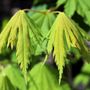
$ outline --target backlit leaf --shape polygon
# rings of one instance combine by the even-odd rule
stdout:
[[[16,90],[14,86],[12,85],[10,81],[5,75],[1,74],[0,75],[0,90]]]
[[[89,59],[85,57],[86,55],[86,53],[89,57],[88,52],[88,48],[86,44],[85,43],[86,37],[88,36],[84,36],[88,34],[84,34],[83,30],[80,30],[78,25],[76,28],[76,24],[74,24],[72,20],[66,16],[62,11],[57,17],[52,27],[51,28],[49,36],[49,42],[48,40],[47,50],[49,54],[53,51],[53,57],[55,57],[55,61],[59,71],[59,82],[61,81],[63,70],[64,65],[65,67],[65,62],[66,62],[68,58],[67,59],[67,54],[70,53],[71,53],[71,49],[73,48],[78,49],[73,51],[77,51],[72,53],[76,54],[80,53],[80,55],[82,55],[85,59]],[[79,53],[76,53],[77,52]]]
[[[26,90],[26,86],[24,78],[21,73],[21,72],[17,67],[12,65],[8,65],[4,70],[4,74],[5,73],[7,77],[10,81],[14,87],[16,87],[20,90]],[[12,90],[13,90],[13,89],[12,88]]]
[[[35,65],[29,73],[29,89],[27,90],[43,90],[41,89],[46,90],[62,90],[64,89],[60,89],[60,87],[58,81],[57,74],[58,76],[57,70],[56,72],[55,68],[51,67],[48,65],[43,65],[43,63],[38,63],[40,64]]]
[[[36,55],[40,55],[42,53],[40,52],[45,52],[46,51],[46,47],[47,41],[45,38],[47,38],[47,35],[55,19],[55,15],[51,12],[47,12],[49,11],[46,9],[45,9],[46,10],[42,9],[46,12],[42,12],[42,10],[39,10],[43,13],[37,12],[33,14],[30,14],[31,13],[33,12],[29,12],[29,16],[30,16],[41,29],[40,29],[44,37],[44,39],[42,45],[43,48],[44,49],[40,48],[40,46],[38,46],[35,52]]]
[[[16,89],[21,90],[26,90],[26,86],[24,78],[21,73],[21,72],[16,66],[8,64],[5,68],[3,66],[3,68],[0,72],[0,90],[18,90]]]
[[[23,10],[18,11],[14,16],[13,16],[4,29],[1,33],[0,36],[0,51],[1,53],[6,46],[8,47],[10,46],[12,50],[14,46],[15,48],[16,46],[16,55],[18,62],[19,63],[25,78],[26,80],[26,77],[28,65],[30,61],[31,55],[34,54],[34,51],[32,43],[35,43],[34,46],[35,44],[37,48],[37,45],[41,45],[42,38],[41,40],[41,38],[42,36],[38,26],[35,24],[33,20],[29,17],[28,16]]]

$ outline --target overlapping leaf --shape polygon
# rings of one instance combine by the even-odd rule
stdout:
[[[49,55],[52,51],[53,49],[53,57],[55,57],[55,61],[58,67],[59,73],[59,81],[61,80],[63,71],[63,67],[65,66],[65,63],[68,58],[67,59],[67,54],[70,53],[72,48],[78,49],[77,50],[79,54],[80,53],[83,57],[87,55],[89,56],[88,53],[88,48],[85,43],[86,37],[88,37],[88,35],[82,30],[80,30],[79,26],[76,26],[76,24],[74,25],[73,21],[67,17],[64,13],[60,13],[57,17],[50,31],[48,44],[47,47],[47,48]],[[76,54],[77,54],[77,52],[72,52]]]
[[[90,25],[90,16],[89,18],[90,14],[90,7],[89,3],[90,1],[88,0],[81,0],[83,1],[79,0],[78,0],[77,5],[78,3],[77,8],[77,10],[76,10],[78,14],[82,16],[83,17],[85,22]]]
[[[55,15],[53,13],[46,11],[46,15],[45,13],[39,13],[35,14],[32,16],[31,17],[39,26],[41,28],[43,35],[47,35],[47,34],[51,27],[55,19]]]
[[[17,90],[15,88],[11,83],[9,79],[5,76],[1,74],[0,75],[0,90]]]
[[[57,6],[62,6],[60,5],[64,4],[64,10],[66,14],[70,17],[73,16],[74,12],[75,13],[77,2],[76,0],[57,0]]]
[[[51,66],[46,64],[43,65],[43,63],[38,63],[38,64],[34,66],[34,69],[33,67],[29,73],[29,89],[27,90],[43,90],[41,89],[46,90],[52,90],[50,89],[55,90],[65,90],[67,87],[67,90],[71,90],[70,89],[69,85],[65,82],[60,86],[58,82],[58,77],[57,79],[58,74],[57,70],[53,67],[49,67]]]
[[[21,90],[26,90],[26,87],[24,78],[23,78],[21,73],[19,69],[18,71],[18,68],[14,66],[10,65],[7,65],[0,73],[0,90],[18,90],[16,89]]]
[[[67,1],[65,0],[57,0],[57,4],[56,2],[57,6],[58,7],[65,3]]]
[[[50,12],[46,9],[44,9],[39,11],[41,11],[41,13],[39,12],[35,12],[34,14],[30,12],[28,14],[35,22],[41,29],[40,29],[45,39],[47,35],[55,19],[55,15],[51,12]],[[38,46],[36,50],[36,55],[38,55],[42,53],[40,52],[45,52],[46,48],[46,46],[47,40],[44,40],[42,44],[43,50]],[[33,8],[32,10],[34,10]],[[43,8],[43,7],[42,6],[42,8]]]
[[[57,0],[57,6],[61,6],[63,3],[64,7],[64,10],[66,14],[70,17],[73,16],[74,12],[75,14],[75,11],[80,15],[83,17],[85,22],[90,25],[90,16],[89,18],[90,14],[90,7],[89,3],[90,1],[88,0]]]
[[[51,67],[48,65],[43,65],[43,63],[38,63],[40,64],[35,65],[29,73],[30,77],[29,75],[29,89],[27,90],[43,90],[41,89],[46,90],[63,90],[61,89],[60,88],[58,81],[57,74],[58,76],[57,70],[56,72],[55,68]]]
[[[76,7],[76,0],[67,0],[67,3],[65,5],[65,12],[69,17],[73,15],[75,13]]]
[[[34,42],[34,45],[40,45],[42,40],[41,39],[42,36],[38,27],[33,21],[30,17],[28,17],[26,13],[22,10],[19,11],[13,16],[4,29],[1,33],[0,36],[0,51],[1,53],[6,46],[10,47],[9,46],[13,49],[13,47],[16,47],[16,54],[18,62],[19,63],[21,68],[23,72],[25,77],[26,77],[26,70],[28,66],[28,64],[30,61],[31,56],[34,52],[33,44]]]

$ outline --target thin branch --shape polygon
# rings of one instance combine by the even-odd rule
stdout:
[[[29,11],[33,12],[46,14],[50,12],[50,10],[44,11],[37,10],[31,9],[22,9],[25,11]]]

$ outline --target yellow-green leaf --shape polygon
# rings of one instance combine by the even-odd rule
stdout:
[[[84,31],[79,28],[80,27],[75,25],[77,24],[74,24],[72,20],[66,16],[62,11],[57,17],[52,27],[51,28],[49,36],[49,42],[48,40],[47,50],[49,54],[53,51],[53,57],[55,57],[55,62],[58,68],[59,72],[59,82],[61,81],[63,70],[64,65],[65,67],[65,63],[68,58],[67,59],[67,54],[71,52],[69,51],[73,48],[78,49],[74,51],[77,51],[72,53],[76,54],[80,53],[83,57],[87,54],[88,54],[88,48],[86,44],[85,45],[85,41],[87,36],[86,32],[84,35]],[[77,54],[76,56],[78,56]]]
[[[14,46],[15,48],[16,46],[16,54],[18,62],[19,63],[25,78],[26,79],[28,64],[30,63],[30,59],[32,55],[33,53],[34,55],[33,50],[34,49],[32,45],[34,43],[35,43],[34,46],[35,44],[37,48],[37,45],[41,45],[42,38],[41,40],[41,38],[42,36],[38,26],[35,24],[33,20],[29,17],[28,16],[23,10],[21,10],[17,12],[11,19],[6,26],[5,29],[1,32],[0,37],[0,51],[1,53],[6,46],[6,44],[8,48],[10,46],[12,50]]]

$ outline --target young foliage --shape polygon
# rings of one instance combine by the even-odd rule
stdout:
[[[43,49],[41,48],[39,47],[41,46],[38,46],[35,52],[36,55],[40,55],[41,53],[46,51],[46,47],[47,41],[45,38],[48,38],[46,37],[51,27],[54,22],[56,17],[55,18],[55,14],[47,10],[45,6],[40,7],[44,10],[40,10],[39,7],[36,8],[32,8],[32,11],[31,10],[28,14],[35,22],[40,28],[41,31],[44,37],[44,39],[42,45]],[[38,12],[32,12],[34,10],[38,10],[41,12],[36,11]]]
[[[55,61],[57,66],[58,66],[59,74],[59,82],[61,81],[63,70],[64,65],[65,67],[65,62],[66,62],[68,58],[67,55],[70,54],[71,54],[71,52],[72,48],[77,49],[75,50],[77,51],[72,53],[76,54],[80,53],[84,58],[85,56],[85,59],[90,59],[86,57],[90,57],[90,55],[88,53],[88,48],[86,44],[85,43],[86,37],[87,37],[89,36],[82,30],[81,30],[79,26],[78,26],[69,18],[68,18],[62,11],[57,17],[54,23],[51,28],[49,35],[49,40],[47,46],[47,50],[49,54],[53,51],[53,57],[55,57]],[[85,36],[86,34],[87,36]]]
[[[12,65],[8,65],[4,70],[4,72],[14,87],[16,87],[20,90],[27,90],[26,87],[25,81],[21,73],[21,72],[17,67],[17,66]],[[12,90],[13,90],[13,89],[12,88]]]
[[[18,62],[19,63],[25,77],[26,79],[26,74],[28,65],[30,62],[31,55],[34,54],[34,49],[36,48],[33,48],[33,45],[40,45],[42,40],[41,39],[42,36],[38,27],[28,15],[22,10],[19,11],[13,16],[4,29],[1,33],[0,36],[0,51],[1,53],[6,46],[8,47],[10,46],[12,50],[15,45],[16,49],[16,54]]]
[[[55,19],[55,15],[51,12],[50,13],[47,9],[47,11],[41,13],[37,13],[31,16],[31,17],[41,29],[42,30],[42,34],[45,36],[46,36],[52,25]]]
[[[66,14],[70,17],[73,16],[74,12],[75,14],[75,11],[80,15],[83,17],[85,22],[90,25],[90,16],[89,18],[90,14],[90,8],[89,10],[90,6],[89,3],[90,1],[88,0],[57,0],[57,7],[58,7],[64,4],[64,10]]]
[[[14,86],[12,85],[10,81],[5,75],[1,74],[0,75],[0,90],[16,90]]]
[[[47,4],[42,4],[44,5],[32,6],[31,10],[40,11],[46,11],[47,9]],[[33,15],[37,13],[35,12],[28,12],[29,15]]]
[[[24,78],[23,78],[21,73],[19,69],[18,71],[18,68],[15,66],[11,65],[7,65],[0,73],[0,90],[17,90],[18,87],[18,90],[26,90],[26,87]]]
[[[54,14],[47,11],[46,10],[46,14],[40,13],[42,14],[37,14],[39,15],[39,19],[38,17],[35,22],[36,22],[39,27],[41,28],[41,33],[42,31],[43,37],[44,35],[46,39],[48,37],[46,37],[55,19],[55,15]],[[46,48],[47,40],[43,40],[45,41],[42,43],[43,50],[44,48],[43,52],[45,52]],[[40,52],[40,48],[39,45],[36,51],[36,52]],[[32,19],[35,20],[35,18],[36,17],[32,16]]]
[[[58,81],[58,77],[57,79],[58,74],[55,69],[56,68],[51,67],[48,65],[43,65],[43,63],[39,63],[33,67],[29,73],[29,90],[62,90],[64,89],[60,89],[60,88]]]
[[[89,2],[90,2],[89,0],[81,0],[83,1],[79,0],[78,0],[77,5],[77,10],[76,10],[78,14],[82,16],[86,24],[87,23],[89,26],[90,24],[90,16],[89,18],[90,14],[90,6]]]
[[[75,0],[57,0],[57,5],[58,7],[62,5],[62,4],[66,4],[64,6],[64,10],[66,14],[70,17],[73,16],[74,12],[75,13],[77,1]]]
[[[72,16],[73,16],[74,12],[75,14],[76,6],[76,0],[67,0],[67,2],[64,7],[65,8],[65,12],[69,17]]]
[[[57,6],[58,7],[65,3],[67,1],[65,0],[57,0],[56,4]]]

